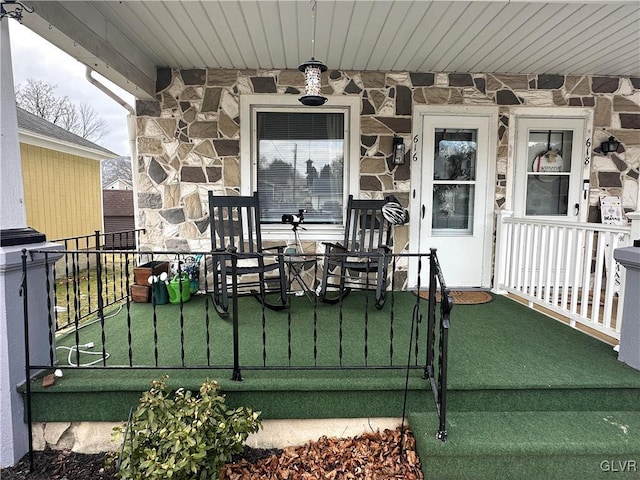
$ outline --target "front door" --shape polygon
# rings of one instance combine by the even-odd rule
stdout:
[[[497,122],[497,112],[494,108],[471,107],[451,108],[434,111],[428,107],[423,107],[424,111],[418,114],[414,124],[416,128],[414,159],[412,163],[413,195],[412,208],[413,212],[412,231],[411,240],[412,250],[422,253],[435,248],[448,287],[490,287],[491,251],[491,237],[493,225],[493,206],[494,198],[492,177],[495,163],[495,126]],[[428,276],[425,268],[420,277],[421,287],[427,284]],[[417,278],[415,261],[410,267],[410,278]]]

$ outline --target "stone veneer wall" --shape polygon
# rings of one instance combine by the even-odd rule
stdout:
[[[638,197],[638,180],[640,168],[640,78],[589,77],[581,76],[335,71],[323,73],[323,94],[328,95],[359,95],[362,100],[361,120],[360,195],[375,197],[393,193],[406,205],[409,199],[410,183],[410,162],[397,168],[390,163],[391,143],[394,134],[402,135],[408,148],[406,159],[410,159],[412,110],[414,105],[499,105],[499,116],[495,200],[496,209],[503,208],[506,194],[510,108],[515,106],[548,107],[594,107],[594,128],[592,142],[591,187],[589,221],[599,222],[598,198],[604,193],[621,196],[625,210],[635,210]],[[208,233],[207,191],[238,192],[240,184],[239,144],[240,138],[239,95],[261,93],[299,95],[303,88],[303,74],[293,70],[252,71],[205,69],[173,70],[159,68],[156,81],[157,100],[137,102],[138,196],[140,226],[148,230],[142,241],[142,249],[200,251],[210,249]],[[612,134],[623,144],[617,153],[607,156],[599,155],[597,147]],[[408,228],[395,229],[396,245],[407,245]]]

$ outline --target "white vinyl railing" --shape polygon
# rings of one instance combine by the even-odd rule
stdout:
[[[572,327],[579,323],[619,341],[623,306],[624,268],[614,260],[614,249],[631,245],[631,227],[586,223],[570,223],[520,218],[514,218],[511,211],[499,211],[496,236],[495,283],[497,291],[508,292],[528,300],[530,307],[540,306],[567,318]]]

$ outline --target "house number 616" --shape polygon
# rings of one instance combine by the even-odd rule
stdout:
[[[414,162],[418,160],[417,151],[416,145],[418,144],[419,140],[418,134],[413,137],[414,149],[413,147],[412,160]]]

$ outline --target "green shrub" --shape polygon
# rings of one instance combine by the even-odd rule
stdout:
[[[258,412],[246,407],[241,407],[231,410],[225,406],[225,397],[219,394],[218,382],[208,380],[202,384],[199,393],[194,394],[190,391],[179,389],[172,393],[167,386],[167,375],[158,380],[153,380],[151,389],[143,394],[133,415],[123,446],[118,476],[123,479],[218,479],[223,465],[231,460],[232,454],[241,451],[248,435],[256,432],[262,427]],[[125,434],[126,426],[116,428],[115,437]]]

